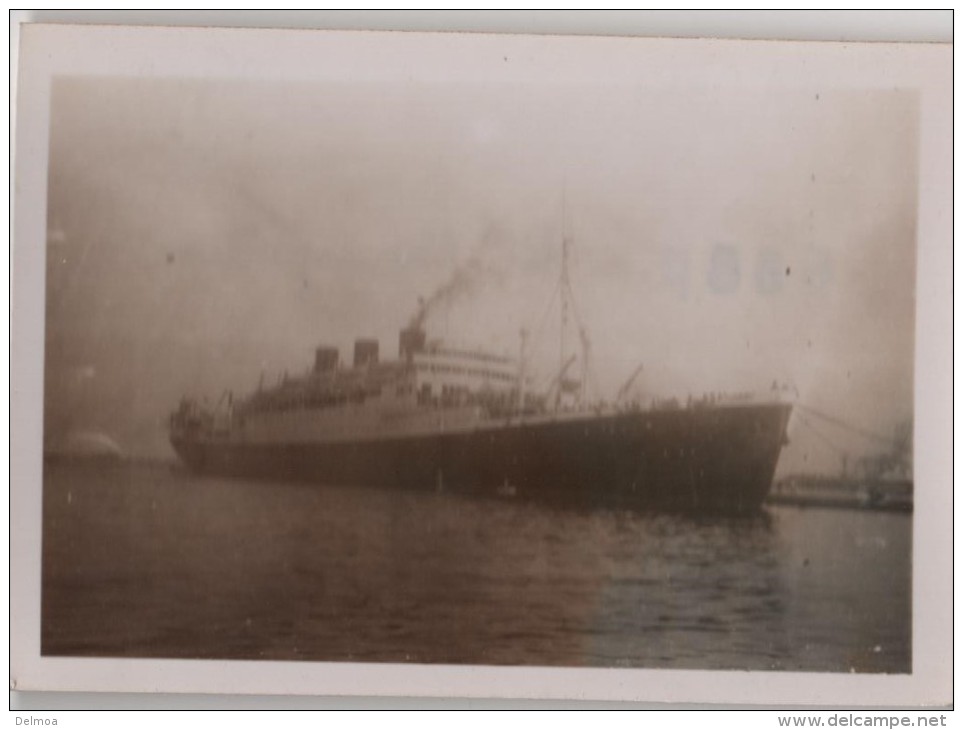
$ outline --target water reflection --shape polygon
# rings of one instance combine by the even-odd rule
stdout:
[[[52,466],[45,475],[42,649],[47,654],[713,668],[890,671],[909,671],[910,516],[782,508],[748,518],[711,518],[545,508],[534,504],[377,490],[205,479],[157,468],[77,469]]]

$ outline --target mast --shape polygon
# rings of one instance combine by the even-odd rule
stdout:
[[[569,280],[568,271],[569,248],[570,242],[567,235],[568,228],[567,218],[567,180],[563,177],[562,202],[562,258],[559,287],[561,300],[560,305],[560,332],[559,373],[565,368],[565,344],[568,313],[568,284]],[[556,411],[558,407],[562,389],[560,381],[556,401]]]
[[[587,385],[590,359],[590,350],[591,344],[587,333],[584,327],[579,325],[579,334],[582,351],[582,357],[581,380],[579,387],[579,404],[581,405],[585,403]]]
[[[525,376],[525,368],[526,348],[528,337],[528,331],[524,327],[520,329],[520,351],[518,364],[517,401],[517,409],[519,413],[524,413],[525,407],[525,388],[524,384]]]
[[[559,284],[561,303],[560,310],[561,316],[560,327],[559,372],[566,371],[574,356],[566,361],[567,348],[566,343],[570,312],[577,330],[581,361],[581,375],[576,392],[577,403],[581,405],[585,398],[589,372],[590,342],[588,334],[580,317],[577,309],[569,275],[569,261],[572,242],[570,238],[564,237],[562,243],[563,250],[561,275]],[[560,403],[562,395],[567,389],[563,379],[560,383],[556,396],[556,411]]]
[[[588,334],[578,312],[569,274],[569,264],[573,240],[566,233],[569,227],[566,220],[567,206],[566,188],[563,188],[562,211],[563,224],[562,247],[562,261],[559,286],[561,300],[560,315],[559,372],[564,372],[571,363],[566,361],[566,342],[570,311],[576,327],[581,353],[581,375],[576,394],[577,403],[580,407],[585,400],[589,371],[590,342]],[[556,410],[558,409],[565,386],[564,379],[560,381],[556,396]]]
[[[560,283],[561,300],[560,313],[561,322],[560,325],[560,337],[559,370],[565,365],[566,342],[566,334],[568,319],[569,291],[568,259],[570,242],[568,238],[563,236],[562,245],[562,265]]]

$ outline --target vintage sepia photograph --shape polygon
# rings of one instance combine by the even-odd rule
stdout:
[[[948,80],[950,49],[889,46],[357,33],[205,31],[204,42],[174,29],[84,30],[94,61],[51,73],[40,113],[45,119],[41,251],[41,434],[37,448],[39,659],[235,660],[314,664],[676,670],[912,678],[916,655],[919,501],[949,505],[949,484],[919,481],[919,254],[944,242],[920,236],[929,96],[909,81],[929,70]],[[75,40],[70,29],[39,28],[47,44]],[[904,67],[900,78],[874,77],[874,68]],[[143,62],[160,41],[171,49],[155,63]],[[285,44],[275,67],[258,60]],[[261,49],[242,63],[239,47]]]

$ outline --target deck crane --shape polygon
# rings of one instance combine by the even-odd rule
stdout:
[[[640,363],[630,376],[620,388],[618,391],[615,399],[617,403],[621,401],[629,391],[632,386],[644,369],[643,363]]]

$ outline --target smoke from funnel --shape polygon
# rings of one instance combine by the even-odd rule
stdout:
[[[433,309],[445,305],[449,305],[460,299],[475,293],[481,285],[495,276],[497,272],[493,266],[485,263],[477,256],[472,256],[466,263],[456,269],[445,283],[427,298],[419,299],[419,308],[410,321],[410,327],[422,327],[426,319]]]

